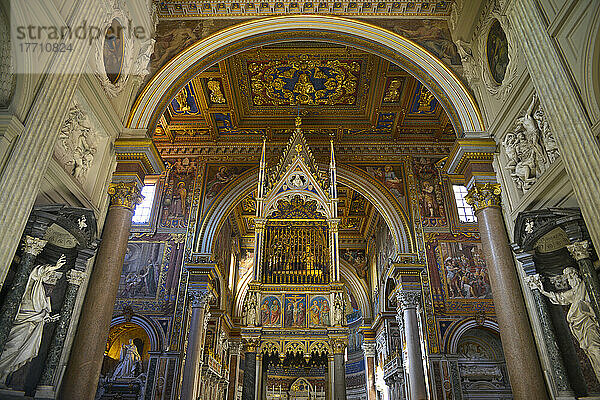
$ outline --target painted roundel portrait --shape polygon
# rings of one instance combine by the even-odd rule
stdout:
[[[123,28],[115,18],[106,30],[103,51],[103,57],[106,75],[112,84],[116,84],[121,76],[124,57],[124,45]]]
[[[498,85],[502,84],[505,77],[509,61],[508,52],[508,43],[506,35],[498,20],[494,20],[490,28],[487,39],[486,48],[487,58],[489,70],[494,80]]]

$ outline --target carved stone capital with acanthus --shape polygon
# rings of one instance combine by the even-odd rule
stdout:
[[[137,204],[140,204],[143,198],[141,195],[139,185],[133,181],[131,182],[123,182],[111,183],[108,189],[108,193],[110,197],[110,207],[124,207],[133,210]]]
[[[336,338],[331,340],[331,345],[334,354],[344,354],[348,343],[348,339],[346,338]]]
[[[201,308],[207,305],[212,299],[212,295],[210,292],[201,290],[195,290],[193,289],[188,291],[188,295],[191,308]]]
[[[35,256],[39,255],[48,241],[27,235],[23,238],[23,247],[24,252]]]
[[[410,291],[402,290],[398,292],[397,297],[399,309],[403,310],[408,309],[416,309],[421,303],[421,293],[418,291]]]
[[[488,207],[500,207],[501,201],[501,188],[499,183],[485,183],[483,184],[474,184],[465,197],[465,201],[473,207],[476,212]]]
[[[375,357],[376,355],[376,344],[374,343],[368,342],[364,342],[362,345],[363,352],[365,357]]]
[[[578,241],[566,246],[568,250],[571,255],[576,261],[580,261],[587,258],[590,258],[590,244],[588,240],[584,240],[582,241]]]

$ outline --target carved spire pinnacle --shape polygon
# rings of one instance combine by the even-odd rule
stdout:
[[[271,181],[274,183],[279,181],[279,180],[285,173],[289,165],[293,163],[296,158],[300,157],[304,163],[310,170],[314,177],[318,179],[319,175],[317,164],[303,134],[301,127],[302,122],[300,116],[296,116],[295,123],[296,128],[289,141],[278,164],[274,169]]]

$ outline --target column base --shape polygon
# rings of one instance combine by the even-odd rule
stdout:
[[[15,399],[21,399],[25,397],[25,393],[24,391],[20,391],[8,389],[0,389],[0,398],[8,400]]]
[[[55,390],[53,386],[52,386],[41,385],[37,387],[34,397],[36,399],[54,399],[56,398],[56,394]]]

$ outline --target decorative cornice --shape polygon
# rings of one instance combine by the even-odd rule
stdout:
[[[414,2],[406,0],[377,2],[355,3],[349,0],[332,3],[304,2],[290,3],[278,2],[274,0],[266,2],[237,2],[225,3],[215,0],[199,3],[188,0],[179,0],[160,3],[157,13],[161,20],[203,18],[243,18],[293,13],[333,15],[357,17],[391,17],[408,16],[424,18],[448,18],[451,8],[444,2],[437,0],[429,0]]]
[[[108,193],[110,197],[110,207],[124,207],[133,210],[137,204],[140,204],[143,198],[140,193],[140,190],[136,182],[119,182],[115,183],[111,183],[108,189]]]
[[[499,183],[486,183],[484,184],[474,184],[465,197],[465,201],[473,207],[476,212],[488,207],[500,207],[501,201],[501,187]]]
[[[576,242],[566,246],[568,250],[571,255],[576,261],[580,261],[587,258],[590,258],[590,243],[587,239],[582,241]]]
[[[43,249],[47,242],[46,240],[41,239],[26,235],[23,240],[24,252],[32,255],[37,256]]]

